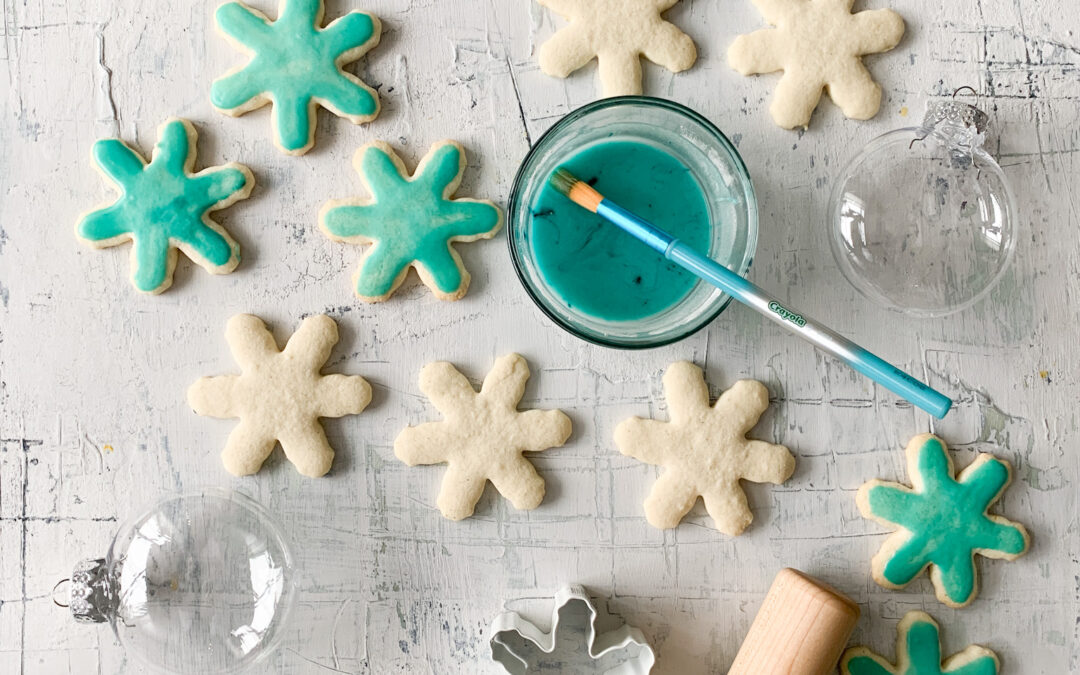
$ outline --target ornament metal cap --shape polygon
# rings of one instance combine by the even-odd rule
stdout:
[[[989,115],[973,105],[950,99],[942,101],[928,103],[923,122],[923,128],[933,128],[944,122],[949,122],[960,125],[966,128],[972,128],[978,133],[984,133],[989,123]]]
[[[112,592],[109,582],[108,568],[105,559],[86,559],[79,562],[74,569],[70,582],[70,602],[69,607],[75,620],[81,623],[102,623],[108,621]]]

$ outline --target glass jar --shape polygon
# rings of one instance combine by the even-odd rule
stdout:
[[[756,245],[758,221],[757,204],[750,176],[736,149],[720,130],[699,114],[677,103],[655,98],[630,96],[611,98],[591,103],[567,115],[539,139],[519,168],[508,204],[508,237],[511,256],[521,283],[540,309],[558,325],[583,340],[609,347],[638,349],[656,347],[678,341],[694,333],[715,319],[727,306],[731,298],[708,283],[697,281],[678,302],[654,314],[638,319],[616,321],[595,317],[572,306],[545,280],[532,245],[533,207],[552,173],[570,157],[594,145],[616,141],[643,143],[664,150],[688,169],[704,196],[709,215],[710,241],[708,255],[744,277],[751,264]],[[642,244],[641,256],[658,255]]]

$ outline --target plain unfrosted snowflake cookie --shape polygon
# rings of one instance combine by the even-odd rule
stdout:
[[[224,465],[230,473],[239,476],[256,474],[278,441],[288,458],[301,474],[311,477],[324,476],[331,468],[334,453],[318,418],[360,414],[371,400],[371,387],[363,377],[338,374],[321,375],[321,371],[338,339],[337,323],[328,316],[317,315],[306,318],[281,351],[261,318],[241,313],[228,320],[226,336],[232,355],[241,368],[241,374],[200,378],[188,389],[188,401],[197,414],[221,418],[239,418],[240,422],[230,435],[222,455]]]
[[[912,487],[874,479],[861,486],[857,494],[857,504],[862,516],[898,530],[889,537],[872,560],[872,576],[879,585],[892,589],[904,588],[928,568],[938,600],[954,608],[964,607],[973,601],[978,591],[978,576],[975,555],[1012,561],[1028,551],[1030,539],[1024,526],[988,511],[1011,483],[1011,464],[988,454],[981,454],[956,477],[953,460],[942,440],[930,433],[913,437],[906,448],[907,467]]]
[[[940,628],[933,618],[921,611],[909,611],[898,624],[896,648],[897,663],[893,665],[866,647],[859,646],[848,649],[841,658],[841,675],[998,675],[1000,668],[999,659],[993,651],[979,645],[972,645],[942,661],[941,651]]]
[[[447,519],[458,520],[471,516],[488,480],[518,509],[529,510],[538,507],[545,495],[545,483],[522,453],[537,452],[564,445],[572,430],[571,420],[559,410],[531,410],[520,412],[516,409],[530,374],[526,360],[516,353],[496,359],[478,394],[464,376],[449,362],[437,362],[426,365],[420,373],[420,389],[443,415],[443,420],[406,428],[397,437],[394,444],[395,455],[409,466],[448,463],[436,505]]]
[[[768,393],[764,385],[754,380],[739,380],[710,407],[708,389],[701,369],[689,362],[678,362],[669,366],[662,379],[669,411],[670,422],[635,417],[622,421],[615,429],[615,442],[621,453],[649,464],[663,466],[665,470],[653,487],[644,505],[648,522],[659,529],[675,528],[701,495],[717,530],[733,536],[742,533],[753,518],[739,480],[783,484],[795,469],[795,458],[786,447],[746,438],[746,433],[753,428],[768,405]]]
[[[223,227],[213,220],[210,214],[248,197],[254,186],[254,179],[248,167],[234,162],[192,173],[196,160],[198,135],[193,125],[185,119],[171,118],[160,127],[151,161],[147,163],[141,154],[120,139],[101,139],[94,144],[92,152],[95,168],[122,193],[116,200],[82,215],[75,226],[76,236],[87,245],[98,249],[115,246],[131,241],[131,279],[136,290],[157,295],[172,286],[179,250],[194,262],[213,274],[227,274],[239,264],[239,246]]]
[[[454,197],[467,164],[464,148],[456,141],[445,140],[434,144],[411,176],[402,160],[386,142],[375,141],[362,146],[354,156],[354,165],[371,197],[336,200],[326,203],[320,211],[319,226],[325,235],[335,241],[369,246],[362,257],[353,280],[356,296],[367,302],[381,302],[389,299],[405,279],[410,268],[415,268],[422,282],[441,300],[451,301],[461,299],[467,292],[471,277],[453,244],[492,238],[502,225],[502,212],[492,201]]]
[[[880,107],[881,89],[861,61],[861,56],[888,51],[898,44],[904,33],[904,21],[900,15],[889,9],[868,10],[851,14],[853,0],[752,0],[766,21],[774,27],[738,37],[727,51],[730,66],[743,75],[765,74],[783,70],[770,109],[774,122],[784,128],[807,127],[824,89],[848,118],[864,120],[875,116]]]
[[[231,116],[238,116],[272,103],[275,144],[288,155],[302,155],[314,146],[318,106],[356,124],[372,121],[380,112],[378,93],[354,75],[343,69],[344,65],[359,59],[380,41],[381,25],[377,17],[354,10],[323,28],[324,0],[281,0],[277,20],[272,21],[260,12],[239,2],[230,2],[219,7],[215,14],[216,27],[233,45],[252,56],[248,62],[235,68],[211,84],[211,102],[216,109]]]
[[[641,58],[645,58],[676,73],[689,69],[697,59],[696,48],[691,38],[660,15],[677,4],[678,0],[537,0],[540,4],[549,8],[570,22],[540,47],[539,64],[543,73],[564,79],[596,57],[604,97],[642,94]]]

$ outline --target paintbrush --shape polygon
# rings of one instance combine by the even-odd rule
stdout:
[[[593,187],[578,179],[566,169],[558,168],[549,180],[552,187],[580,206],[597,214],[649,246],[672,262],[718,288],[731,297],[799,336],[915,405],[941,419],[950,409],[952,400],[860,346],[803,314],[792,309],[749,281],[636,215],[605,198]]]

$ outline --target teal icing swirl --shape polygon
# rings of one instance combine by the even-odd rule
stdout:
[[[247,64],[215,81],[211,89],[211,103],[228,114],[239,115],[272,102],[274,132],[278,143],[288,154],[302,154],[313,147],[317,105],[321,104],[338,116],[360,123],[374,119],[380,110],[376,92],[354,76],[342,70],[342,65],[358,59],[379,41],[381,27],[377,17],[355,11],[333,22],[324,29],[320,28],[324,10],[323,0],[283,0],[276,22],[236,1],[220,6],[215,17],[219,30],[253,56]]]
[[[119,188],[121,195],[114,203],[85,214],[76,225],[76,235],[91,246],[101,248],[132,241],[132,282],[139,291],[150,293],[159,293],[171,285],[176,256],[175,249],[179,248],[191,259],[213,273],[228,273],[239,263],[239,246],[225,231],[208,217],[209,213],[248,196],[253,186],[253,179],[247,167],[237,164],[209,168],[197,174],[189,173],[195,162],[197,135],[193,126],[185,120],[171,118],[159,129],[159,139],[149,164],[134,150],[119,139],[102,139],[93,146],[93,159],[99,170]]]
[[[384,143],[369,144],[358,151],[356,165],[372,197],[368,200],[345,200],[327,203],[321,215],[320,226],[331,239],[361,244],[373,244],[363,257],[356,278],[355,290],[359,297],[370,300],[383,299],[391,294],[402,281],[410,265],[415,265],[422,279],[442,299],[454,299],[464,293],[468,283],[468,275],[450,244],[455,241],[468,241],[493,236],[502,221],[501,211],[491,202],[465,199],[450,199],[458,184],[465,165],[464,154],[459,145],[450,140],[434,145],[411,178],[394,152]]]

